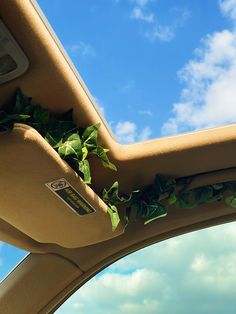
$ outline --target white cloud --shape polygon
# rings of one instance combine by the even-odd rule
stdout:
[[[188,278],[186,278],[187,283],[197,289],[203,289],[203,291],[211,291],[211,293],[228,296],[236,293],[235,278],[236,280],[236,253],[233,249],[231,253],[218,254],[218,256],[210,256],[209,251],[207,259],[205,256],[200,256],[196,258],[190,268],[193,271],[188,274]]]
[[[236,20],[236,0],[220,0],[219,2],[220,8],[223,14],[225,14],[225,15],[230,17],[232,20]]]
[[[130,17],[132,18],[130,19],[135,19],[142,20],[146,22],[152,23],[154,20],[154,14],[152,13],[144,13],[143,9],[139,7],[134,7],[132,11]]]
[[[194,258],[194,259],[191,265],[190,264],[190,269],[196,272],[200,272],[205,270],[209,264],[209,262],[207,258],[202,254],[198,256]]]
[[[174,10],[177,15],[174,20],[170,21],[169,25],[162,25],[158,20],[154,12],[149,9],[148,6],[149,3],[155,1],[143,0],[135,0],[131,1],[134,5],[130,15],[130,19],[135,19],[150,24],[150,27],[143,33],[146,38],[153,42],[157,40],[162,41],[168,42],[173,39],[178,28],[182,27],[185,23],[190,17],[190,11],[186,10],[181,10],[178,8],[174,8]]]
[[[115,135],[118,141],[125,144],[135,142],[137,127],[135,123],[129,121],[125,121],[123,122],[118,122],[116,126],[115,127]]]
[[[120,313],[141,314],[146,313],[155,314],[159,304],[158,300],[155,300],[155,289],[161,290],[164,282],[158,272],[145,269],[138,269],[133,272],[128,274],[110,273],[105,273],[104,275],[96,277],[87,284],[78,292],[74,294],[70,302],[70,314],[74,310],[80,309],[80,313],[93,313],[116,314]],[[145,298],[143,297],[149,289],[149,297],[147,294]],[[86,307],[90,303],[90,310]],[[96,303],[92,302],[90,300],[96,300]]]
[[[150,0],[135,0],[136,4],[140,6],[141,7],[143,7],[147,5],[149,1],[150,3]]]
[[[141,132],[138,139],[142,142],[143,141],[148,141],[146,140],[150,139],[152,132],[150,127],[148,126],[146,126]]]
[[[158,313],[159,303],[159,301],[155,300],[151,300],[147,298],[148,299],[141,300],[140,302],[136,303],[127,302],[123,304],[119,307],[120,311],[120,313],[143,314],[143,313],[154,314]]]
[[[134,19],[142,21],[149,23],[153,23],[155,19],[154,13],[149,11],[146,7],[150,1],[148,0],[131,0],[131,3],[134,5],[131,11],[130,16],[131,19]]]
[[[80,41],[80,42],[76,44],[68,45],[66,47],[69,53],[70,54],[74,57],[81,56],[85,57],[89,56],[90,57],[94,57],[96,56],[96,52],[94,48],[88,43],[86,43],[82,41]]]
[[[156,21],[153,26],[152,29],[146,32],[145,35],[149,40],[153,42],[157,40],[168,42],[172,40],[175,36],[177,29],[183,27],[186,22],[191,16],[191,14],[189,10],[185,10],[175,9],[177,16],[173,21],[171,21],[169,25],[162,25]]]
[[[98,289],[104,287],[108,288],[110,287],[118,294],[129,298],[135,297],[142,294],[147,289],[149,285],[157,284],[157,283],[161,284],[161,279],[158,273],[145,269],[138,269],[133,272],[128,274],[111,273],[107,273],[97,279],[96,284]]]
[[[236,90],[236,32],[234,28],[232,30],[223,30],[206,36],[202,41],[201,47],[195,50],[195,58],[189,61],[179,73],[179,78],[185,85],[181,93],[180,101],[173,104],[172,113],[172,117],[162,126],[162,134],[173,134],[186,131],[222,125],[228,123],[236,122],[236,112],[235,108]],[[220,7],[232,18],[234,15],[233,7],[229,7],[233,0],[220,1]]]
[[[114,132],[115,136],[120,143],[125,144],[130,144],[135,142],[144,141],[148,140],[150,137],[152,132],[150,127],[148,126],[145,127],[139,132],[136,124],[130,121],[123,121],[117,123],[114,128]]]
[[[187,314],[210,313],[219,314],[224,313],[235,314],[236,302],[235,296],[236,290],[236,241],[235,232],[236,222],[235,222],[188,234],[156,244],[134,253],[118,261],[86,284],[68,300],[57,313],[69,313],[74,314],[79,309],[81,314],[91,313],[102,314],[140,314],[144,313],[153,314],[164,313]]]
[[[152,28],[152,30],[145,33],[145,35],[149,40],[153,42],[154,41],[158,39],[158,40],[167,42],[171,41],[174,37],[175,35],[174,28],[170,26],[164,26],[157,24]]]

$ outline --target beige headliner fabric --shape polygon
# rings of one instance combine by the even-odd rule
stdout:
[[[123,232],[122,224],[119,225],[115,232],[112,232],[110,219],[107,213],[107,206],[93,191],[88,185],[84,184],[78,175],[62,160],[54,149],[41,137],[37,131],[26,125],[17,124],[9,134],[0,134],[0,171],[1,175],[0,186],[1,193],[0,206],[0,212],[1,218],[33,239],[39,242],[46,243],[55,243],[67,247],[76,247],[83,246],[103,241],[116,236]],[[50,190],[44,184],[61,178],[65,178],[96,210],[96,212],[81,216],[77,214],[70,208]]]
[[[68,284],[79,276],[81,272],[77,267],[68,261],[60,257],[50,254],[47,255],[31,254],[28,258],[23,261],[13,272],[11,276],[7,277],[1,284],[0,295],[0,314],[33,314],[39,313],[44,306]]]
[[[176,177],[184,176],[222,169],[236,166],[233,154],[235,150],[236,134],[236,126],[232,126],[173,137],[154,140],[143,144],[121,145],[115,142],[102,124],[100,139],[111,151],[110,155],[113,161],[118,167],[119,173],[109,172],[101,167],[99,162],[94,161],[92,167],[96,175],[94,179],[94,188],[99,192],[101,187],[108,186],[118,178],[123,192],[151,183],[155,174],[159,173]],[[86,91],[76,77],[48,30],[41,18],[35,10],[30,0],[1,0],[0,5],[1,16],[29,58],[30,62],[30,67],[27,73],[21,77],[6,84],[0,85],[0,103],[5,104],[11,99],[16,87],[21,87],[25,93],[45,107],[55,112],[61,112],[73,107],[75,112],[75,118],[79,125],[84,126],[99,122],[100,118],[93,106]]]
[[[159,139],[140,144],[128,145],[123,146],[115,142],[102,124],[100,140],[111,149],[110,156],[119,169],[117,173],[102,168],[100,162],[94,159],[92,163],[93,183],[93,189],[98,192],[118,179],[122,191],[126,192],[152,183],[156,173],[176,177],[184,177],[236,167],[234,154],[236,150],[236,125],[167,138]],[[2,18],[24,50],[30,61],[30,67],[26,74],[16,80],[0,86],[0,101],[3,105],[11,99],[16,87],[21,87],[25,93],[31,96],[45,107],[55,112],[62,112],[73,106],[75,113],[75,119],[81,125],[87,125],[98,122],[100,118],[93,106],[87,93],[70,67],[41,18],[36,11],[30,0],[1,0],[0,7]],[[49,217],[44,227],[45,233],[34,230],[37,220],[33,210],[31,216],[32,222],[31,227],[26,220],[26,216],[15,212],[11,218],[5,210],[5,219],[24,233],[31,235],[33,239],[43,242],[49,242],[48,234],[53,232],[49,230],[55,218],[55,208],[48,211]],[[79,241],[75,237],[78,232],[67,234],[57,233],[53,235],[50,242],[59,243],[68,246],[79,245]],[[53,168],[60,168],[61,174],[69,173],[75,179],[75,174],[53,153],[51,148],[46,148],[45,153],[49,156],[50,162],[55,161]],[[7,179],[19,184],[19,180],[13,175]],[[89,229],[84,230],[79,236],[84,238]],[[61,218],[69,214],[66,209],[64,214],[59,214]],[[62,228],[70,229],[63,220]],[[38,212],[39,217],[43,218],[43,212]],[[34,173],[32,171],[32,178],[23,180],[33,180]],[[45,143],[41,142],[40,146],[45,148]],[[80,184],[80,180],[76,179],[75,184]],[[73,220],[71,227],[76,228]],[[19,220],[24,224],[19,227]],[[51,170],[43,170],[48,172],[48,177]],[[51,194],[50,199],[55,196]],[[39,156],[34,157],[39,160]]]

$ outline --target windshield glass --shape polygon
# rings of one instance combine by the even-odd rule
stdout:
[[[88,314],[92,313],[101,314],[160,314],[168,313],[183,314],[220,314],[224,313],[234,314],[236,306],[236,223],[233,222],[180,236],[143,249],[120,260],[103,271],[92,279],[69,298],[55,313],[62,314],[72,313]]]
[[[120,143],[131,143],[159,137],[232,123],[236,121],[235,99],[236,65],[236,15],[235,10],[236,4],[234,0],[203,1],[173,0],[158,1],[154,0],[114,0],[62,1],[37,0],[39,4],[81,75]]]

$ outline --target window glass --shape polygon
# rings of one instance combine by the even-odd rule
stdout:
[[[236,91],[235,87],[236,75],[235,67],[236,61],[236,23],[235,0],[204,1],[174,0],[98,0],[76,1],[38,0],[38,2],[104,114],[118,141],[125,143],[130,143],[159,137],[232,123],[236,121],[236,112],[235,107]]]
[[[55,313],[62,314],[72,313],[88,314],[92,313],[101,314],[141,314],[145,313],[152,314],[164,313],[187,314],[197,314],[201,313],[208,314],[234,314],[236,305],[236,224],[235,222],[183,235],[148,247],[132,254],[122,259],[110,266],[92,279],[71,296]]]
[[[13,269],[13,268],[29,253],[25,251],[17,248],[13,246],[3,242],[0,242],[0,281],[2,281]]]

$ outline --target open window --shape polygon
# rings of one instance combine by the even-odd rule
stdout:
[[[86,314],[91,313],[105,314],[114,313],[151,313],[169,313],[173,312],[177,314],[188,313],[205,313],[209,314],[226,312],[233,313],[236,306],[235,295],[235,289],[236,271],[235,266],[236,252],[235,245],[236,241],[235,222],[186,234],[155,244],[131,254],[114,263],[90,280],[61,305],[56,312],[57,314],[76,313]]]

